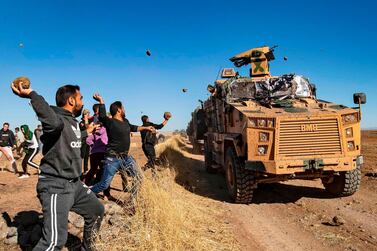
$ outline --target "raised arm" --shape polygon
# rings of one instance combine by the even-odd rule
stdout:
[[[163,116],[164,117],[164,121],[160,124],[153,124],[152,122],[151,127],[152,125],[155,129],[159,130],[163,128],[168,122],[168,121],[171,117],[171,113],[169,112],[165,112]]]
[[[100,122],[102,122],[105,127],[107,127],[108,123],[111,120],[107,117],[105,104],[103,99],[102,96],[101,97],[99,93],[98,95],[97,93],[93,95],[94,100],[96,100],[99,104],[99,114],[98,118]]]
[[[168,120],[166,118],[161,124],[157,124],[151,123],[151,127],[152,125],[156,130],[160,130],[161,129],[167,124]]]
[[[64,125],[62,121],[52,109],[42,96],[39,95],[34,91],[30,93],[31,104],[33,108],[37,115],[39,121],[41,121],[43,125],[43,130],[48,133],[51,132],[61,131],[63,129]]]
[[[64,125],[62,121],[56,114],[42,96],[39,95],[29,87],[29,88],[25,89],[21,86],[23,85],[15,86],[12,82],[11,87],[14,93],[20,97],[27,98],[31,99],[31,104],[36,114],[37,114],[38,120],[42,122],[44,131],[48,133],[51,132],[60,131],[63,129]]]
[[[148,131],[152,132],[153,134],[154,132],[155,134],[156,130],[153,126],[139,126],[133,125],[128,122],[128,119],[127,121],[130,127],[130,131],[133,132]]]

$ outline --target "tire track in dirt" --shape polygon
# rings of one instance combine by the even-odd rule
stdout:
[[[309,181],[303,180],[296,180],[274,184],[260,185],[256,192],[253,205],[241,205],[230,203],[227,198],[225,180],[222,174],[211,175],[204,172],[203,161],[203,156],[197,155],[184,151],[185,160],[181,158],[186,177],[194,177],[201,180],[203,184],[197,187],[195,192],[205,197],[222,201],[220,210],[227,212],[224,217],[228,218],[234,230],[234,233],[244,250],[377,250],[377,216],[376,212],[377,196],[371,189],[375,186],[375,180],[371,181],[363,177],[361,189],[353,196],[342,198],[334,198],[325,191],[320,180]],[[344,225],[338,226],[325,225],[335,216],[341,217],[345,221]],[[192,173],[187,173],[188,168],[192,169]],[[183,149],[188,150],[187,145]]]
[[[300,205],[304,208],[308,215],[313,216],[310,218],[305,220],[304,224],[317,226],[318,232],[321,233],[322,237],[330,233],[337,239],[334,243],[348,249],[352,249],[369,250],[376,249],[377,245],[376,235],[377,237],[377,216],[374,209],[376,200],[376,196],[367,189],[363,188],[351,197],[322,199],[304,198],[300,199]],[[332,220],[330,219],[335,216],[340,217],[345,221],[344,225],[338,227],[328,226],[322,224]],[[293,181],[301,186],[308,185],[320,188],[322,186],[320,181]]]
[[[271,207],[270,205],[247,205],[243,206],[230,204],[228,205],[233,215],[233,221],[237,228],[235,228],[235,233],[237,236],[238,227],[240,227],[255,241],[260,248],[260,250],[335,250],[328,247],[324,246],[315,239],[310,232],[304,231],[300,226],[296,224],[295,220],[281,212],[284,208],[280,206]],[[247,239],[238,239],[245,249],[246,250],[256,250],[248,245]]]
[[[303,230],[301,225],[297,224],[297,219],[301,217],[294,214],[287,210],[286,202],[278,202],[275,197],[276,193],[268,189],[268,195],[263,201],[260,197],[260,203],[249,205],[232,204],[227,201],[227,195],[225,189],[225,179],[221,174],[211,175],[204,172],[203,161],[203,157],[199,155],[194,155],[185,151],[172,165],[178,166],[177,182],[185,186],[189,184],[196,187],[195,193],[214,200],[219,200],[225,202],[220,204],[219,210],[226,212],[224,217],[228,219],[234,230],[235,235],[242,246],[242,250],[330,250],[329,246],[324,245],[315,238],[310,232]],[[304,211],[299,214],[303,215]],[[334,247],[330,248],[334,251]]]
[[[264,247],[265,250],[341,250],[377,250],[377,242],[376,238],[377,234],[377,217],[373,208],[375,205],[375,195],[371,195],[369,200],[365,200],[365,197],[370,195],[370,191],[363,189],[351,197],[343,198],[311,198],[314,196],[303,197],[295,201],[298,191],[293,193],[283,187],[279,184],[273,184],[266,187],[261,187],[257,193],[261,196],[269,197],[266,202],[244,206],[230,203],[226,205],[231,209],[235,224],[240,226],[257,240],[259,241],[258,245]],[[315,188],[321,188],[321,181],[291,181],[287,183],[297,186],[297,190],[301,189],[307,189],[308,182]],[[344,225],[335,227],[323,224],[330,221],[335,215],[345,220]],[[241,238],[240,242],[244,245],[248,245]],[[327,192],[319,192],[318,197]],[[277,201],[273,201],[272,198],[277,198]],[[282,203],[278,201],[286,201]]]

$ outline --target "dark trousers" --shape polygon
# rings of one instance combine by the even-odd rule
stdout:
[[[34,149],[28,149],[24,158],[22,162],[23,173],[26,174],[27,174],[27,166],[28,164],[33,167],[37,169],[39,169],[39,165],[38,165],[32,161],[34,157],[38,154],[39,150],[40,149],[36,148]]]
[[[88,163],[89,159],[90,149],[89,144],[88,146],[84,140],[83,140],[81,148],[81,157],[83,160],[83,168],[84,173],[88,171]]]
[[[148,161],[146,165],[151,165],[149,166],[153,167],[156,161],[156,155],[154,145],[149,143],[145,143],[142,145],[142,149],[145,155],[148,159]]]
[[[70,182],[69,180],[53,177],[48,177],[40,176],[37,186],[38,197],[42,205],[44,221],[43,232],[43,236],[39,241],[37,245],[33,250],[35,251],[56,250],[61,250],[67,240],[68,212],[72,211],[84,217],[85,224],[83,237],[82,250],[93,250],[92,245],[93,231],[98,231],[104,214],[104,208],[97,198],[94,193],[79,180]]]
[[[90,169],[86,175],[84,181],[85,185],[92,185],[94,176],[96,176],[94,181],[94,185],[100,181],[103,174],[103,165],[104,157],[105,153],[92,153],[90,156]],[[110,196],[110,187],[103,191],[105,196]]]

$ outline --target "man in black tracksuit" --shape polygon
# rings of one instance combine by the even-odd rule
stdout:
[[[42,250],[60,250],[66,242],[67,238],[67,234],[68,214],[70,210],[83,216],[85,221],[83,241],[81,250],[92,250],[92,232],[98,230],[104,213],[104,207],[98,200],[94,193],[80,181],[81,171],[82,173],[80,152],[81,144],[81,138],[94,129],[94,125],[90,125],[86,131],[80,132],[79,124],[75,117],[79,116],[83,107],[81,94],[78,86],[67,85],[59,88],[56,94],[56,99],[57,107],[52,106],[50,107],[43,97],[30,89],[23,89],[22,86],[17,86],[12,85],[13,92],[18,96],[31,99],[32,106],[42,124],[43,130],[43,135],[41,140],[44,145],[43,150],[43,158],[40,165],[40,173],[37,186],[38,197],[42,205],[44,219],[43,236],[33,250],[37,251]]]
[[[148,160],[148,161],[145,166],[145,168],[153,168],[156,163],[157,157],[156,158],[155,148],[154,148],[157,142],[156,132],[145,131],[141,131],[140,134],[141,134],[142,144],[142,149],[144,153]],[[145,115],[144,114],[141,118],[142,122],[143,122],[143,126],[148,127],[146,126],[151,126],[157,130],[161,129],[167,124],[168,120],[169,119],[165,119],[162,123],[158,125],[153,123],[149,121],[149,117]]]

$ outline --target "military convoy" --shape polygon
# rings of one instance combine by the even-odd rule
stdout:
[[[205,102],[192,113],[193,118],[187,132],[191,141],[197,149],[202,141],[205,158],[205,168],[209,173],[224,169],[229,195],[235,203],[251,203],[254,191],[259,183],[271,183],[293,179],[313,179],[320,178],[326,190],[335,196],[350,196],[359,189],[363,159],[360,153],[361,143],[360,127],[361,113],[360,105],[367,101],[364,93],[354,93],[354,101],[359,107],[351,108],[316,98],[316,87],[306,78],[300,75],[290,74],[276,77],[270,75],[269,64],[274,58],[274,49],[265,46],[252,49],[230,58],[236,67],[251,64],[250,77],[242,77],[232,68],[222,70],[221,78],[207,88],[211,95]]]

